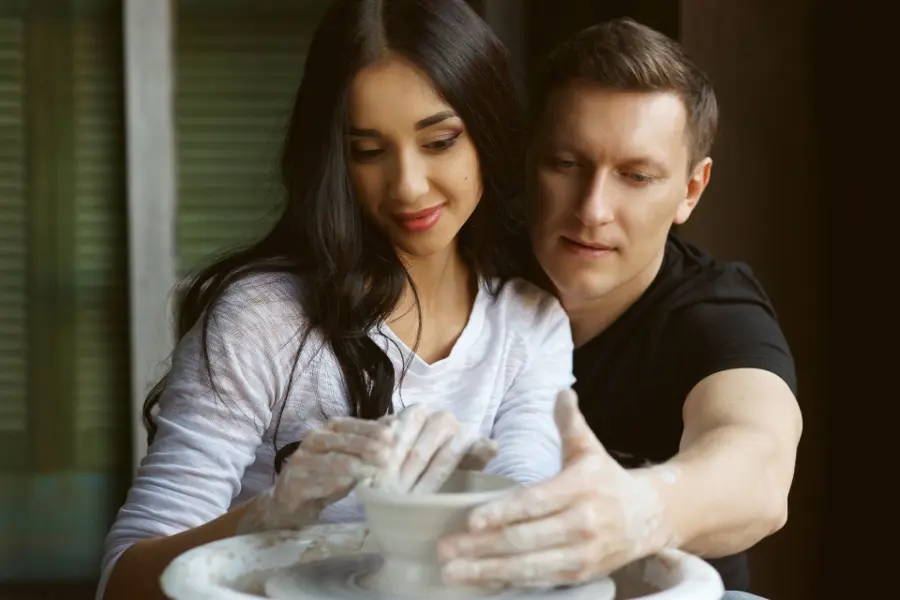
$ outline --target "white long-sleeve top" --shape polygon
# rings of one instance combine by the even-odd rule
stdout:
[[[117,559],[131,544],[144,539],[171,535],[205,524],[274,484],[275,433],[279,447],[300,439],[332,417],[348,415],[349,407],[340,369],[328,345],[312,330],[305,342],[297,369],[292,368],[305,331],[303,312],[296,300],[299,281],[282,275],[258,275],[234,285],[214,308],[208,334],[208,349],[215,388],[211,387],[203,358],[199,323],[180,341],[172,357],[171,370],[156,419],[158,432],[139,468],[125,502],[107,537],[97,598],[102,599],[107,579]],[[481,285],[467,324],[448,357],[428,365],[385,326],[369,335],[387,351],[397,373],[393,403],[396,411],[416,403],[452,412],[465,428],[499,443],[499,454],[486,469],[526,484],[557,474],[561,466],[561,444],[552,414],[557,392],[572,385],[572,339],[567,315],[554,297],[525,281],[512,281],[494,299]],[[352,494],[322,511],[319,522],[330,523],[364,520],[359,500]],[[407,373],[399,377],[406,362]]]

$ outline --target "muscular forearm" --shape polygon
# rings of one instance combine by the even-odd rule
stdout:
[[[139,541],[127,549],[115,564],[107,584],[103,600],[166,600],[166,596],[162,593],[159,580],[164,570],[176,557],[189,550],[207,543],[234,536],[252,501],[248,501],[218,518],[202,526],[167,537]]]
[[[686,551],[710,558],[724,556],[745,550],[783,526],[787,515],[787,499],[791,478],[784,467],[786,461],[773,437],[748,428],[731,426],[717,428],[700,436],[667,463],[636,472],[652,482],[661,497],[664,513],[661,524],[670,543]]]

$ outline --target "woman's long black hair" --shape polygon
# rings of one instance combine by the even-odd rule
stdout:
[[[388,356],[368,335],[393,311],[410,279],[386,236],[369,222],[351,189],[346,161],[345,135],[348,122],[347,90],[357,71],[396,52],[419,67],[465,123],[479,155],[484,193],[475,211],[459,232],[458,245],[463,258],[477,276],[502,284],[522,273],[527,250],[523,246],[524,211],[521,205],[525,146],[521,107],[505,49],[482,19],[462,0],[337,0],[327,11],[312,39],[282,152],[281,173],[285,194],[284,210],[270,232],[258,243],[230,254],[201,270],[187,282],[175,316],[179,340],[203,318],[203,350],[207,373],[213,382],[207,339],[211,309],[229,286],[253,274],[280,273],[302,277],[304,291],[296,298],[309,325],[301,335],[303,341],[313,327],[330,346],[342,371],[349,398],[350,415],[372,420],[391,412],[396,373]],[[143,420],[151,444],[156,432],[154,413],[167,384],[165,376],[149,393],[143,407]],[[296,446],[296,442],[277,450],[276,470]]]

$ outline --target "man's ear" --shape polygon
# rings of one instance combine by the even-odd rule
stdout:
[[[684,223],[688,220],[701,197],[709,182],[711,176],[712,158],[706,157],[697,163],[693,169],[689,178],[685,197],[679,205],[675,215],[674,222],[677,226]]]

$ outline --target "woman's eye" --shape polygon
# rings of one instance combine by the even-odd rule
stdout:
[[[447,149],[454,145],[461,133],[456,133],[456,134],[433,141],[425,145],[429,149],[439,151]]]
[[[354,159],[361,161],[372,160],[380,156],[385,150],[379,148],[375,149],[367,149],[351,148],[351,154]]]

